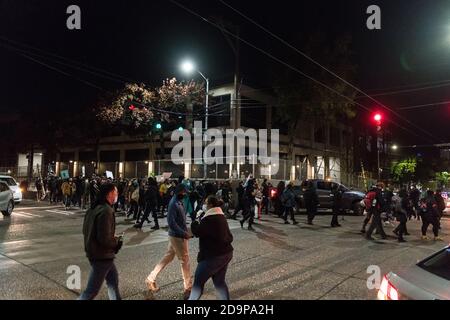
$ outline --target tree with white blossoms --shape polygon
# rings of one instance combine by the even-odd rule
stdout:
[[[154,89],[148,87],[143,84],[126,84],[124,89],[120,91],[113,97],[112,101],[101,106],[97,112],[97,118],[107,125],[113,127],[120,126],[121,129],[129,134],[152,134],[152,129],[156,122],[170,122],[175,120],[173,116],[174,112],[177,114],[186,115],[188,110],[188,106],[200,106],[203,104],[205,92],[202,85],[193,81],[183,82],[185,81],[178,82],[175,78],[164,80],[162,86]]]
[[[111,98],[102,103],[97,110],[96,115],[101,122],[108,127],[118,129],[131,136],[137,136],[141,138],[143,142],[154,142],[157,135],[159,135],[161,145],[160,149],[164,150],[163,130],[155,124],[165,122],[164,130],[169,126],[168,124],[178,122],[185,117],[191,120],[194,112],[194,108],[202,106],[205,99],[205,92],[203,84],[192,81],[183,81],[179,82],[174,78],[164,80],[162,86],[155,88],[150,88],[142,84],[127,84],[124,88]],[[152,146],[151,157],[155,158],[155,148]],[[164,159],[164,152],[159,156]]]

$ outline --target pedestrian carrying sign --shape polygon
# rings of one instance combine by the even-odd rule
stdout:
[[[71,176],[69,176],[69,171],[67,170],[62,170],[60,174],[62,179],[67,179]]]

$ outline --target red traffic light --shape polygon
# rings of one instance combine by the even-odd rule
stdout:
[[[381,114],[377,113],[374,115],[374,119],[376,122],[380,122],[382,118]]]
[[[133,111],[135,108],[135,106],[131,104],[129,107],[129,110]]]

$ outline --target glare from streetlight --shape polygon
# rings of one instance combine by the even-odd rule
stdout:
[[[195,68],[192,62],[190,61],[184,61],[181,65],[181,67],[182,71],[188,74],[193,72]]]
[[[398,148],[398,146],[396,145],[392,145],[392,150],[397,150]]]

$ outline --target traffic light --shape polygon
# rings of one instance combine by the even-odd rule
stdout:
[[[128,107],[129,109],[129,110],[133,111],[135,108],[136,107],[132,104]]]
[[[156,123],[156,125],[155,126],[157,130],[160,130],[162,127],[161,123]]]
[[[183,131],[184,130],[182,126],[181,125],[178,129],[179,131]]]
[[[375,113],[373,118],[377,125],[381,125],[382,115],[379,113]]]

